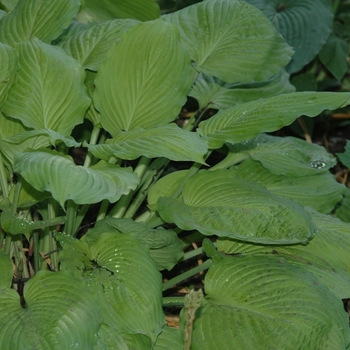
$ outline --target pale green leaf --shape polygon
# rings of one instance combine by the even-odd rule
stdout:
[[[256,136],[262,132],[269,132],[277,130],[282,127],[290,124],[301,115],[312,117],[319,115],[324,109],[335,109],[346,106],[350,103],[350,93],[314,92],[296,92],[287,94],[275,96],[268,99],[263,99],[242,104],[223,111],[219,111],[216,115],[206,121],[200,122],[198,130],[199,134],[208,138],[210,148],[220,148],[225,142],[236,143],[248,140]]]
[[[99,265],[92,271],[87,271],[84,278],[88,288],[98,298],[103,322],[116,328],[123,335],[133,334],[146,336],[154,343],[164,324],[164,315],[162,311],[161,276],[145,245],[135,238],[129,235],[119,234],[112,231],[108,231],[100,235],[99,239],[91,246],[91,258]],[[88,241],[89,233],[84,237]]]
[[[0,148],[2,155],[3,153],[5,163],[12,164],[14,163],[14,153],[23,151],[28,148],[37,149],[41,147],[46,147],[51,145],[47,137],[41,136],[33,138],[28,139],[20,144],[16,145],[11,144],[2,140],[11,137],[29,130],[18,120],[11,118],[5,117],[0,111]]]
[[[7,97],[7,93],[9,89],[15,81],[16,77],[16,73],[19,68],[18,61],[17,53],[14,49],[7,45],[0,43],[0,58],[1,62],[0,71],[0,108]]]
[[[159,6],[155,0],[120,0],[116,1],[110,0],[85,0],[82,10],[78,15],[77,18],[80,22],[89,22],[93,21],[102,22],[118,18],[131,18],[143,21],[152,20],[158,18],[160,14],[160,10]]]
[[[186,101],[186,96],[190,88],[193,71],[190,64],[190,57],[180,42],[179,35],[175,27],[162,20],[137,24],[124,34],[121,40],[110,49],[105,60],[100,66],[95,82],[96,88],[94,95],[95,106],[101,114],[101,125],[114,137],[121,131],[128,131],[136,127],[151,128],[165,125],[175,119]]]
[[[96,336],[96,345],[95,349],[102,350],[107,350],[117,348],[115,349],[122,350],[128,350],[130,349],[125,341],[119,332],[113,326],[102,323],[97,335]]]
[[[171,328],[167,326],[165,326],[162,331],[162,332],[159,336],[155,345],[154,350],[165,350],[169,349],[174,350],[183,350],[184,348],[184,342],[182,338],[182,333],[179,329]]]
[[[297,266],[301,266],[310,271],[317,276],[320,282],[324,284],[341,299],[349,298],[350,278],[350,265],[348,257],[348,252],[350,248],[350,224],[342,222],[328,215],[321,214],[310,210],[313,220],[317,226],[317,232],[315,237],[308,245],[304,246],[300,245],[287,247],[266,247],[241,243],[233,240],[225,239],[218,239],[217,244],[218,250],[227,254],[261,255],[272,254],[280,256]]]
[[[120,132],[113,138],[107,141],[106,144],[88,145],[89,151],[96,157],[107,161],[113,156],[117,158],[130,160],[135,159],[141,156],[145,156],[149,158],[164,157],[176,161],[190,161],[205,164],[203,156],[207,153],[207,142],[200,138],[198,134],[183,130],[174,124],[168,125],[150,129],[141,129],[137,128],[126,132]]]
[[[14,10],[2,18],[0,22],[0,41],[12,45],[21,42],[29,40],[36,37],[47,43],[49,43],[56,38],[62,33],[63,29],[67,28],[79,10],[80,0],[52,0],[48,1],[38,0],[20,0]]]
[[[17,172],[38,191],[49,191],[52,195],[60,204],[63,208],[65,201],[70,199],[79,204],[87,204],[96,203],[106,199],[112,202],[116,202],[123,194],[127,194],[130,190],[135,189],[139,181],[138,176],[134,174],[130,168],[122,168],[102,161],[90,168],[76,165],[71,157],[67,156],[63,156],[54,151],[44,150],[30,151],[16,154],[14,169]]]
[[[348,316],[344,311],[342,301],[331,292],[311,273],[302,268],[294,266],[282,258],[271,256],[228,257],[216,263],[209,270],[205,279],[205,288],[206,296],[202,306],[198,311],[194,325],[191,349],[229,349],[233,346],[238,349],[345,349],[349,343]],[[221,338],[215,337],[219,333]]]
[[[13,274],[13,270],[10,256],[7,253],[6,255],[2,249],[0,252],[0,288],[10,288],[10,287],[12,283]]]
[[[55,273],[46,271],[40,271],[27,282],[24,289],[25,308],[21,307],[19,294],[13,289],[3,289],[0,294],[0,306],[2,311],[0,315],[0,342],[2,349],[50,349],[54,350],[78,348],[83,349],[91,349],[94,342],[94,335],[98,330],[100,323],[99,306],[95,296],[88,291],[84,283],[63,271]]]
[[[50,144],[54,146],[61,142],[62,142],[68,147],[80,147],[81,143],[76,142],[73,137],[69,136],[64,136],[52,130],[48,129],[39,129],[35,130],[25,131],[12,136],[8,138],[4,138],[3,141],[12,144],[18,144],[22,143],[27,140],[32,138],[36,138],[39,136],[43,136],[47,137]]]
[[[179,170],[171,173],[165,176],[158,180],[155,184],[151,186],[149,190],[147,200],[148,198],[148,205],[152,208],[154,207],[160,197],[170,197],[172,193],[176,190],[181,183],[188,172],[188,170]]]
[[[150,255],[157,265],[159,270],[167,269],[171,270],[174,266],[183,256],[183,244],[174,231],[165,229],[161,227],[154,229],[149,229],[144,222],[136,222],[130,219],[122,219],[108,218],[97,222],[93,230],[89,230],[90,240],[92,233],[98,237],[104,232],[114,230],[119,233],[128,234],[136,238],[146,245],[147,245],[150,251]]]
[[[282,70],[279,73],[265,81],[245,84],[237,83],[238,84],[225,83],[214,77],[210,77],[204,74],[199,74],[189,94],[189,95],[197,100],[201,109],[204,108],[227,109],[235,105],[248,102],[262,98],[266,98],[295,91],[295,87],[289,83],[289,74]]]
[[[28,234],[34,230],[43,229],[47,227],[58,226],[56,225],[64,224],[66,218],[62,217],[58,217],[48,220],[39,220],[33,221],[21,216],[12,214],[9,212],[3,211],[1,214],[1,226],[5,231],[14,235],[21,234]]]
[[[343,153],[338,153],[336,154],[339,158],[342,163],[349,169],[350,169],[350,141],[348,140],[347,140],[345,148]]]
[[[17,75],[17,82],[10,88],[7,99],[3,107],[3,113],[11,117],[21,120],[26,127],[37,129],[51,129],[65,136],[70,134],[74,126],[82,122],[85,112],[90,104],[90,100],[86,94],[83,83],[85,78],[85,73],[83,69],[76,61],[65,54],[62,49],[45,44],[36,39],[33,40],[21,43],[17,46],[21,68]]]
[[[157,210],[164,221],[174,223],[183,230],[197,230],[205,235],[234,238],[238,240],[263,244],[289,244],[306,243],[314,236],[315,228],[310,215],[298,204],[287,199],[279,197],[271,193],[264,187],[255,182],[237,178],[233,172],[226,170],[207,171],[203,170],[187,179],[182,192],[182,200],[164,197],[159,199],[157,203]]]
[[[174,24],[180,29],[181,37],[189,52],[197,70],[211,76],[215,76],[226,82],[248,82],[264,80],[279,72],[289,61],[293,51],[284,41],[264,15],[253,6],[241,1],[221,0],[207,1],[183,9],[174,13],[164,16],[165,20]]]
[[[94,26],[83,31],[80,31],[74,35],[69,36],[66,40],[61,41],[59,44],[65,51],[70,56],[76,59],[81,65],[90,70],[97,71],[100,64],[105,58],[107,52],[115,42],[119,40],[123,33],[138,22],[134,20],[120,19],[105,22]]]
[[[247,159],[243,163],[236,167],[231,169],[239,176],[245,179],[256,181],[263,184],[269,191],[279,196],[293,200],[305,206],[311,206],[321,213],[330,213],[338,202],[340,202],[345,190],[345,186],[337,182],[334,176],[330,172],[325,172],[318,174],[313,174],[302,176],[294,176],[276,175],[265,168],[260,162]]]
[[[272,22],[287,42],[295,51],[293,58],[287,68],[290,73],[297,72],[315,57],[325,43],[332,29],[333,21],[332,7],[330,1],[326,0],[245,0],[260,9]]]
[[[325,148],[316,144],[309,143],[303,140],[292,137],[279,137],[262,134],[253,139],[240,144],[236,144],[230,147],[230,151],[225,160],[225,165],[229,166],[234,164],[240,160],[249,156],[253,160],[258,161],[273,174],[298,177],[301,176],[312,175],[326,172],[332,167],[336,165],[336,158],[331,154],[327,152]]]

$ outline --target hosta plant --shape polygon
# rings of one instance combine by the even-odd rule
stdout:
[[[0,25],[0,112],[1,240],[3,244],[0,259],[0,339],[1,349],[254,349],[345,349],[350,341],[347,316],[341,300],[350,296],[350,225],[329,215],[343,196],[346,187],[338,183],[329,171],[337,160],[321,146],[290,137],[278,137],[270,134],[303,115],[314,117],[326,109],[336,109],[349,104],[350,93],[295,92],[285,68],[294,53],[261,11],[246,2],[227,0],[206,1],[160,17],[155,2],[135,1],[135,7],[105,2],[85,1],[81,9],[78,0],[20,0],[12,9],[10,1],[4,3]],[[205,269],[204,292],[191,292],[187,298],[162,297],[162,292]],[[203,264],[188,270],[163,283],[161,273],[204,253],[206,258]],[[179,330],[166,327],[163,306],[186,305],[181,314]],[[178,116],[189,96],[198,101],[198,108],[187,120]],[[90,229],[82,236],[82,228],[89,219]],[[189,250],[190,241],[196,241],[200,248]],[[135,19],[112,19],[121,15]]]

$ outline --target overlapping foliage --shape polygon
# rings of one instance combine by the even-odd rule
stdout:
[[[159,6],[153,1],[99,2],[85,0],[81,9],[77,0],[22,0],[1,2],[4,9],[0,23],[0,150],[1,220],[4,248],[0,255],[0,349],[164,349],[182,349],[189,329],[193,329],[191,349],[222,349],[226,348],[345,349],[350,343],[348,319],[341,300],[349,297],[350,263],[346,257],[350,243],[350,226],[329,214],[343,200],[343,220],[348,188],[336,182],[329,170],[337,160],[323,148],[295,138],[281,138],[265,134],[290,124],[303,114],[313,118],[326,109],[337,109],[350,104],[350,93],[296,92],[287,72],[297,71],[321,50],[321,46],[314,46],[307,57],[293,51],[266,16],[255,7],[243,1],[209,0],[160,17]],[[165,326],[162,291],[189,276],[185,274],[163,284],[160,272],[186,260],[186,237],[193,233],[203,245],[195,254],[206,253],[208,259],[200,269],[209,269],[205,279],[205,293],[193,324],[183,315],[178,331]],[[189,95],[198,100],[199,108],[182,128],[177,118]],[[97,204],[99,209],[95,225],[81,239],[78,232],[91,204]],[[77,165],[69,154],[76,148],[88,150],[83,165]],[[170,161],[191,163],[187,169],[178,171],[168,165]],[[14,276],[18,285],[28,278],[22,295],[12,288]],[[210,119],[200,120],[209,107],[219,111]],[[325,41],[330,31],[324,29],[320,35]],[[30,243],[30,255],[24,247],[25,239]],[[317,9],[329,20],[328,10]],[[348,157],[346,152],[341,159],[346,166]],[[225,157],[209,160],[218,153]]]

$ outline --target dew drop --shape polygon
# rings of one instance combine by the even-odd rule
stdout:
[[[320,160],[311,160],[309,163],[312,168],[319,169],[323,169],[326,165],[326,163]]]

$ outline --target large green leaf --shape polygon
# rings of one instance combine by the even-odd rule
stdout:
[[[0,71],[0,108],[6,98],[8,90],[15,81],[16,73],[19,68],[17,54],[16,50],[7,45],[0,43],[0,58],[1,62]]]
[[[110,341],[117,340],[117,344],[121,344],[125,347],[125,342],[139,349],[136,345],[140,343],[147,344],[146,348],[150,348],[161,331],[164,323],[164,315],[162,311],[161,277],[154,262],[149,255],[148,247],[135,237],[129,234],[121,234],[110,225],[106,225],[106,220],[96,228],[92,229],[80,240],[64,234],[55,234],[63,249],[60,253],[61,268],[79,279],[83,276],[87,289],[96,296],[102,321],[102,329],[99,333],[98,343],[106,346]],[[110,335],[105,340],[103,336],[107,328]],[[111,223],[116,220],[107,220]],[[101,345],[101,350],[106,348]]]
[[[189,95],[197,100],[201,109],[204,108],[227,109],[235,105],[244,103],[262,98],[267,98],[276,95],[294,92],[295,88],[289,81],[289,74],[282,70],[279,73],[265,81],[261,82],[249,83],[244,84],[240,83],[235,84],[229,83],[225,83],[214,77],[210,77],[204,74],[199,74],[189,94]]]
[[[85,112],[90,104],[90,100],[86,94],[85,89],[83,84],[85,76],[83,68],[73,59],[67,56],[61,49],[43,43],[36,39],[21,43],[17,46],[21,68],[17,75],[17,81],[9,90],[8,97],[3,107],[3,113],[13,118],[20,119],[25,126],[36,129],[50,129],[58,132],[65,136],[70,134],[74,126],[82,122]]]
[[[174,24],[180,29],[181,37],[195,63],[196,69],[210,76],[215,76],[226,82],[247,82],[264,80],[275,74],[288,63],[293,52],[284,41],[262,13],[252,6],[240,1],[221,0],[207,1],[183,9],[177,12],[164,16],[165,20]]]
[[[102,22],[118,18],[131,18],[143,21],[152,20],[158,18],[160,14],[160,10],[159,6],[155,0],[84,0],[82,10],[77,17],[80,22],[89,22],[93,21]]]
[[[0,315],[0,340],[1,348],[5,350],[18,349],[35,349],[39,350],[48,349],[56,350],[65,349],[91,349],[94,342],[94,336],[97,332],[100,324],[100,316],[98,310],[97,298],[87,290],[86,285],[80,280],[75,279],[65,271],[55,273],[44,271],[40,271],[25,285],[24,292],[25,307],[21,307],[19,295],[14,289],[2,288],[0,295],[0,306],[2,311]]]
[[[149,158],[164,157],[176,161],[191,161],[205,164],[203,157],[207,152],[207,142],[200,138],[198,134],[183,130],[174,124],[144,130],[138,128],[130,131],[118,133],[113,139],[108,140],[106,144],[91,145],[87,145],[92,154],[97,157],[108,161],[113,156],[117,158],[132,160],[144,155]]]
[[[138,22],[134,20],[121,19],[104,22],[82,31],[68,37],[67,40],[63,40],[59,45],[65,50],[67,54],[76,59],[81,65],[90,70],[97,71],[99,64],[105,59],[105,55],[114,43],[119,40],[123,33]]]
[[[216,263],[209,270],[205,279],[205,288],[206,296],[201,307],[197,312],[198,316],[194,322],[194,326],[191,349],[229,349],[233,347],[239,349],[345,349],[349,343],[348,316],[344,311],[342,302],[322,284],[318,280],[315,276],[304,269],[291,264],[282,257],[264,256],[228,257]]]
[[[15,135],[28,131],[28,129],[18,120],[11,118],[6,118],[0,111],[0,150],[4,157],[5,163],[13,164],[14,160],[14,155],[16,152],[20,152],[28,148],[37,149],[41,147],[46,147],[50,145],[49,139],[45,136],[41,136],[30,138],[23,142],[15,145],[4,141],[5,138],[18,137]]]
[[[33,151],[35,150],[16,154],[14,169],[17,172],[38,191],[49,191],[56,200],[64,207],[64,202],[70,199],[79,204],[87,204],[96,203],[106,199],[112,202],[116,202],[123,194],[127,194],[131,189],[135,189],[139,181],[138,176],[133,173],[131,169],[127,168],[122,168],[102,161],[90,168],[75,165],[72,158],[68,156],[63,156],[54,151],[44,150]]]
[[[43,229],[52,226],[56,226],[60,224],[64,224],[66,218],[62,217],[58,217],[48,220],[37,220],[35,221],[29,220],[25,217],[20,216],[12,214],[9,212],[3,211],[1,214],[1,225],[4,230],[9,233],[14,234],[27,234],[34,230]]]
[[[222,164],[227,167],[236,164],[242,160],[249,157],[254,160],[259,162],[272,173],[278,175],[282,175],[298,177],[300,176],[313,175],[326,172],[332,167],[336,165],[336,158],[331,154],[327,152],[325,148],[316,144],[309,143],[303,140],[292,137],[277,137],[264,134],[261,134],[254,139],[230,146],[230,151]]]
[[[29,40],[36,37],[47,43],[49,43],[60,35],[63,29],[67,28],[79,10],[80,0],[20,0],[14,10],[2,18],[0,22],[0,41],[12,45],[21,42]]]
[[[87,270],[84,276],[85,282],[92,293],[98,297],[103,322],[116,328],[122,335],[126,334],[143,335],[149,338],[150,345],[154,343],[164,324],[164,315],[162,311],[161,276],[156,265],[149,255],[148,249],[137,239],[129,235],[119,234],[114,231],[107,231],[100,235],[98,240],[91,247],[91,258],[99,265],[91,271]],[[89,243],[89,233],[83,238]]]
[[[157,265],[159,270],[167,269],[171,270],[174,266],[183,256],[183,244],[174,231],[165,229],[161,227],[154,229],[149,229],[144,222],[136,222],[130,219],[122,219],[108,218],[97,222],[93,230],[89,230],[90,241],[93,233],[97,239],[103,232],[114,230],[119,233],[128,234],[136,238],[146,245],[147,245],[150,251],[150,255]]]
[[[149,128],[165,125],[176,118],[186,100],[186,96],[190,88],[192,77],[192,72],[189,55],[180,43],[179,35],[175,27],[162,20],[157,20],[150,22],[137,24],[123,35],[122,39],[110,49],[105,60],[101,65],[97,74],[94,100],[96,107],[101,114],[101,124],[113,137],[123,130],[128,131],[136,127]]]
[[[4,138],[3,141],[12,144],[20,144],[32,138],[36,138],[39,136],[46,136],[50,144],[54,146],[62,142],[68,147],[80,147],[81,143],[76,142],[73,137],[69,136],[64,136],[52,130],[48,129],[39,129],[35,130],[25,131],[14,135],[8,138]]]
[[[332,7],[330,1],[326,0],[244,0],[260,9],[272,22],[285,39],[289,45],[293,47],[295,51],[293,58],[287,68],[290,73],[297,72],[315,57],[325,43],[332,29],[333,21]]]
[[[220,148],[225,142],[236,143],[248,140],[256,136],[262,132],[269,132],[277,130],[284,126],[291,124],[297,118],[302,115],[306,115],[312,117],[316,116],[325,109],[335,109],[346,106],[350,103],[350,93],[339,93],[326,92],[322,93],[312,92],[297,92],[275,96],[268,99],[263,99],[242,104],[223,111],[220,111],[210,119],[199,124],[198,132],[209,139],[209,148]]]
[[[335,178],[331,173],[327,172],[316,174],[301,176],[294,176],[276,175],[265,168],[260,162],[247,159],[240,165],[232,169],[239,176],[245,179],[256,181],[263,184],[269,191],[279,196],[291,199],[305,206],[311,206],[320,212],[329,213],[333,210],[336,204],[341,201],[343,195],[345,190],[345,186],[337,182]]]
[[[155,345],[154,350],[164,350],[168,349],[175,350],[183,350],[184,348],[184,342],[182,338],[182,334],[180,330],[178,329],[172,328],[165,326],[162,331],[162,332],[159,336]]]
[[[350,224],[342,222],[328,215],[321,214],[310,210],[313,220],[317,226],[317,233],[314,239],[308,245],[304,246],[300,245],[287,247],[266,247],[246,244],[232,240],[226,239],[219,239],[217,243],[218,250],[227,254],[262,255],[271,254],[280,256],[286,259],[295,265],[300,266],[310,271],[317,276],[320,282],[324,284],[341,299],[349,298],[350,278],[350,265],[348,257],[348,252],[350,248]]]
[[[182,200],[164,197],[159,199],[157,203],[157,210],[165,222],[173,222],[183,230],[197,230],[205,235],[216,235],[222,237],[228,237],[243,241],[265,244],[287,244],[306,243],[314,236],[315,228],[310,216],[299,204],[272,194],[264,187],[255,182],[237,178],[233,172],[226,170],[207,171],[203,170],[190,177],[185,184],[182,193]]]

